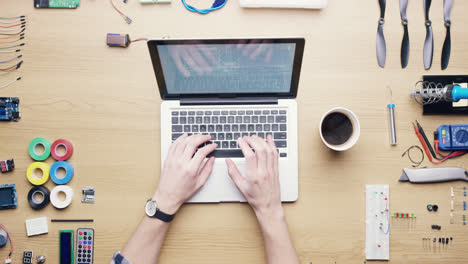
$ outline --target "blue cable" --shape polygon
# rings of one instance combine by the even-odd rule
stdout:
[[[181,0],[183,4],[188,10],[192,12],[196,12],[202,14],[207,14],[213,11],[220,9],[226,4],[227,0],[215,0],[215,1],[211,7],[212,8],[204,9],[198,9],[188,4],[187,4],[185,0]]]

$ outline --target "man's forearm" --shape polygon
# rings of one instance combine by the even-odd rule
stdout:
[[[282,264],[286,263],[291,264],[299,264],[299,260],[295,249],[291,240],[283,209],[277,210],[270,213],[257,213],[257,217],[262,231],[267,259],[267,264]]]
[[[165,236],[168,230],[170,224],[162,221],[158,219],[154,219],[147,216],[144,217],[134,234],[133,234],[122,251],[122,255],[126,258],[133,264],[145,263],[152,264],[157,263],[157,262]]]

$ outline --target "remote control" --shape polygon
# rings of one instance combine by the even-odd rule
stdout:
[[[94,229],[90,228],[79,228],[78,230],[77,228],[76,238],[77,236],[76,243],[76,264],[92,264],[93,262],[94,248]]]

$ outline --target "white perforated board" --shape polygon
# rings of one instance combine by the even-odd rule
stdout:
[[[389,239],[390,234],[389,195],[389,185],[366,185],[366,243],[365,252],[367,260],[389,260],[389,246],[390,248]]]

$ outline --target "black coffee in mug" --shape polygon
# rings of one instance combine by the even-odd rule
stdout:
[[[348,116],[343,113],[339,112],[332,112],[324,118],[322,123],[321,130],[323,138],[328,144],[333,145],[340,145],[346,143],[350,139],[353,134],[353,126],[352,122]]]

